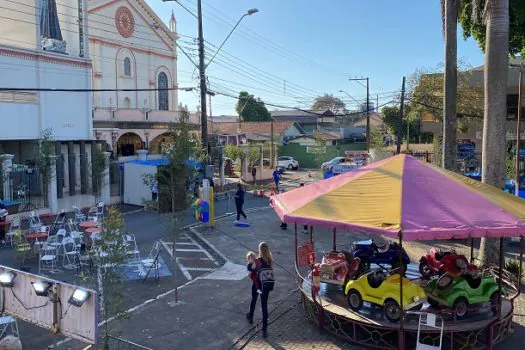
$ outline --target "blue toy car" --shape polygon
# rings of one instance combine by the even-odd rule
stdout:
[[[354,243],[352,250],[352,254],[354,258],[359,258],[361,262],[358,271],[360,275],[370,270],[370,266],[372,263],[380,265],[385,264],[391,265],[392,269],[400,267],[399,252],[400,248],[399,244],[385,240],[368,240],[364,241],[359,241]],[[402,256],[403,266],[401,266],[402,271],[406,271],[406,267],[410,263],[410,259],[403,248]]]

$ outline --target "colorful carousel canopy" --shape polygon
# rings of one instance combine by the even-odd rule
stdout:
[[[272,197],[271,203],[281,220],[285,222],[346,229],[359,232],[381,234],[394,238],[402,231],[404,240],[426,240],[477,237],[487,237],[518,236],[525,235],[525,201],[499,189],[415,159],[407,155],[397,155],[354,171],[321,181]]]

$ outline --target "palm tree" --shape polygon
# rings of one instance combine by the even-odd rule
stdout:
[[[486,40],[484,74],[484,118],[482,148],[482,182],[503,188],[505,180],[505,135],[506,105],[508,70],[509,48],[509,0],[486,0],[484,12],[486,23]],[[496,263],[498,255],[497,240],[484,238],[481,241],[479,258],[486,263]]]
[[[445,169],[455,171],[457,167],[457,117],[456,113],[457,101],[457,25],[459,5],[459,0],[441,0],[442,17],[445,40],[445,56],[444,79],[443,116],[443,141],[442,164]]]

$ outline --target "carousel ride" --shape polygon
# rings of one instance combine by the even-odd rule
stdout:
[[[321,328],[356,343],[375,348],[392,349],[416,349],[420,343],[432,349],[489,349],[510,335],[515,299],[520,294],[520,281],[504,269],[504,238],[525,236],[525,201],[492,187],[419,161],[407,155],[398,155],[334,178],[328,179],[272,197],[271,203],[281,220],[295,226],[296,270],[304,307],[310,319]],[[411,263],[402,243],[407,240],[432,240],[471,239],[470,259],[452,250],[432,248],[416,262]],[[483,237],[500,238],[500,257],[498,266],[485,266],[473,256],[474,239]],[[330,229],[332,234],[332,246],[330,251],[320,252],[315,249],[314,227]],[[349,231],[373,236],[372,240],[357,242],[344,250],[337,244],[337,234]],[[310,236],[307,242],[298,242],[297,225],[310,225]],[[523,244],[520,244],[520,262],[523,256]]]

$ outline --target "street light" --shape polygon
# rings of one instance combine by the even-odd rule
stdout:
[[[215,53],[206,65],[205,68],[206,68],[211,64],[213,60],[226,42],[235,30],[237,27],[246,16],[250,16],[260,11],[256,8],[251,8],[253,9],[250,9],[242,16],[241,17],[225,39],[219,47]]]
[[[350,98],[356,102],[357,104],[361,104],[362,103],[357,100],[347,92],[343,90],[339,90],[340,93],[344,93],[345,94]]]

